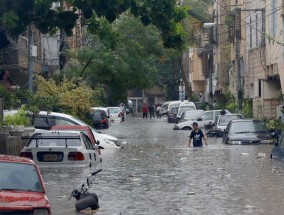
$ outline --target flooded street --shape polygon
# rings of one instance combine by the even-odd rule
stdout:
[[[173,131],[174,124],[167,123],[166,118],[147,120],[132,117],[123,123],[113,123],[110,129],[103,131],[114,136],[125,139],[127,143],[124,149],[109,149],[103,151],[103,162],[89,168],[59,168],[41,169],[48,197],[50,201],[53,214],[81,214],[75,212],[75,199],[68,200],[70,193],[92,170],[100,168],[104,170],[96,176],[97,182],[90,191],[96,192],[99,197],[100,210],[95,214],[104,215],[122,215],[126,214],[133,215],[144,215],[159,214],[163,215],[214,214],[218,215],[223,214],[283,214],[284,207],[283,203],[284,193],[284,163],[270,160],[271,145],[264,145],[254,146],[250,145],[236,146],[222,144],[221,138],[208,138],[208,147],[197,149],[187,147],[189,131]],[[266,153],[261,156],[257,158],[257,153]]]

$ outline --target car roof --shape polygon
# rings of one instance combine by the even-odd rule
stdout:
[[[204,110],[198,109],[192,109],[190,110],[183,111],[186,113],[187,112],[206,112]]]
[[[230,122],[245,122],[254,121],[258,121],[263,122],[263,120],[257,119],[234,119]]]
[[[40,130],[42,131],[38,131],[34,134],[42,134],[40,133],[44,134],[48,134],[48,133],[52,134],[67,133],[78,134],[78,135],[82,133],[82,131],[74,130]]]
[[[16,156],[8,155],[4,155],[0,154],[0,162],[2,161],[6,162],[17,163],[27,164],[34,165],[36,164],[31,160],[27,158]]]
[[[56,126],[52,126],[50,130],[54,130],[52,131],[57,130],[84,130],[82,131],[86,130],[89,130],[90,128],[89,126],[73,125],[58,125]]]
[[[244,116],[241,114],[233,114],[235,113],[231,114],[232,113],[228,114],[230,113],[227,114],[227,113],[224,115],[219,115],[218,117],[220,118],[224,116]]]
[[[89,109],[94,110],[102,110],[107,111],[107,108],[105,107],[92,107]]]

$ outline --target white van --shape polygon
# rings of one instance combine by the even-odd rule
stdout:
[[[195,110],[197,109],[195,104],[194,102],[190,102],[186,100],[186,101],[181,102],[178,108],[177,114],[177,118],[180,119],[183,112],[191,110]]]
[[[160,111],[161,115],[168,115],[168,114],[171,110],[172,109],[176,108],[176,110],[179,106],[181,102],[182,101],[167,101],[169,102],[165,102],[161,107]]]

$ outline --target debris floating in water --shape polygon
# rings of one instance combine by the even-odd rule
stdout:
[[[187,195],[195,195],[197,193],[193,192],[187,192]]]
[[[266,154],[264,153],[258,153],[257,156],[258,160],[260,158],[266,157]]]

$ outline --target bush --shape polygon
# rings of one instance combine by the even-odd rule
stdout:
[[[5,117],[4,121],[4,125],[10,126],[19,125],[25,125],[29,123],[29,119],[28,119],[26,110],[24,105],[23,104],[19,110],[18,110],[16,114],[12,115],[9,115]]]

